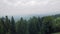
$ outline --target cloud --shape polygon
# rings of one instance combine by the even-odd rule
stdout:
[[[42,5],[46,5],[49,1],[36,1],[32,0],[27,2],[19,1],[17,1],[13,3],[14,2],[9,2],[8,0],[4,0],[5,3],[9,5],[18,6],[31,6],[40,5],[44,4]]]
[[[23,15],[36,14],[51,14],[60,13],[60,0],[3,0],[3,2],[1,2],[1,0],[0,1],[0,14],[1,16],[6,15]]]

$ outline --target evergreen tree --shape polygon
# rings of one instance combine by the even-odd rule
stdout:
[[[39,16],[37,19],[37,26],[38,34],[41,34],[42,24],[42,20]]]
[[[2,23],[0,18],[0,34],[2,34],[2,29],[1,31],[2,27]]]
[[[17,28],[17,34],[25,34],[27,29],[26,30],[27,25],[25,19],[24,21],[22,17],[20,20],[20,21],[17,22],[16,30]]]
[[[11,22],[11,34],[16,34],[15,23],[15,21],[12,15]]]
[[[9,21],[8,16],[6,16],[5,21],[6,33],[7,34],[9,31],[10,33],[10,19]]]
[[[52,25],[53,17],[49,16],[48,16],[44,18],[43,21],[43,25],[42,25],[44,33],[43,31],[43,33],[47,34],[51,34],[52,30]]]
[[[24,19],[25,25],[24,24],[25,29],[24,27],[25,31],[25,34],[29,34],[28,27],[29,25],[27,21],[25,20]]]
[[[41,18],[40,17],[36,18],[38,19],[37,28],[38,28],[38,32],[41,32],[42,22]]]
[[[37,31],[38,28],[37,27],[38,19],[35,17],[32,18],[28,21],[30,22],[29,26],[29,30],[30,34],[38,34],[38,29]]]
[[[5,23],[5,18],[3,16],[0,21],[1,23],[1,34],[6,34],[6,30],[7,30]]]

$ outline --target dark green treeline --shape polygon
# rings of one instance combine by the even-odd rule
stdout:
[[[34,17],[34,16],[28,20],[26,20],[21,17],[20,20],[19,19],[16,23],[13,16],[12,15],[11,19],[7,18],[9,17],[7,16],[5,17],[0,18],[0,34],[50,34],[54,32],[60,32],[60,21],[59,17],[51,16],[41,17],[43,18],[38,17]]]

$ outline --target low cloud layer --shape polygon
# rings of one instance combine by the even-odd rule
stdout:
[[[13,16],[14,15],[23,15],[36,14],[51,14],[60,13],[60,0],[0,0],[0,15],[2,16],[9,15]]]

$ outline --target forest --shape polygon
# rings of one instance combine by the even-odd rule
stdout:
[[[58,15],[54,15],[41,17],[37,16],[39,17],[34,16],[29,19],[30,20],[23,19],[23,17],[20,18],[20,20],[15,21],[14,17],[12,16],[10,20],[8,17],[9,16],[4,17],[0,17],[0,34],[50,34],[58,32],[60,32],[60,14],[56,14]]]

